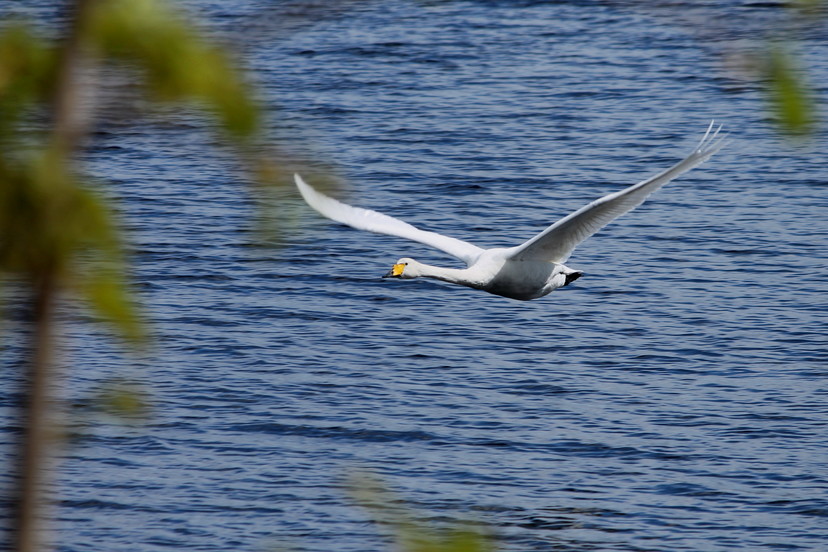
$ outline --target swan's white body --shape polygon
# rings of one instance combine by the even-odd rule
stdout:
[[[483,249],[461,240],[422,230],[402,221],[384,214],[344,204],[313,189],[297,174],[295,178],[297,187],[308,204],[324,216],[357,229],[403,237],[437,248],[465,262],[467,267],[463,269],[442,268],[421,263],[409,258],[401,258],[385,277],[411,278],[426,277],[467,286],[514,299],[529,300],[541,297],[579,277],[581,273],[563,264],[578,245],[613,220],[638,206],[652,193],[678,176],[704,162],[721,148],[724,139],[715,140],[721,127],[711,134],[712,122],[707,132],[692,153],[672,167],[651,178],[617,192],[609,194],[566,216],[523,244],[509,248]]]

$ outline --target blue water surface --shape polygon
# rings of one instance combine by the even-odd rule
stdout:
[[[109,181],[132,243],[136,291],[152,322],[155,344],[148,355],[125,355],[105,330],[75,312],[65,315],[65,397],[85,397],[115,375],[140,380],[152,394],[155,412],[146,426],[133,428],[94,419],[67,448],[59,473],[54,537],[59,551],[277,550],[356,552],[390,550],[387,536],[354,501],[345,483],[351,470],[366,469],[378,475],[424,519],[440,523],[471,520],[488,525],[504,551],[820,551],[828,548],[828,357],[826,353],[828,169],[824,126],[805,142],[781,138],[745,56],[791,23],[783,7],[769,3],[496,2],[186,2],[211,35],[230,41],[256,77],[285,169],[338,175],[340,198],[485,247],[517,245],[576,208],[664,169],[691,151],[713,118],[731,132],[728,147],[583,244],[567,264],[586,273],[574,284],[536,301],[520,302],[434,281],[390,281],[379,278],[402,255],[449,267],[458,262],[419,243],[347,229],[318,216],[289,187],[264,203],[283,224],[279,250],[256,246],[255,205],[233,158],[220,148],[195,112],[173,111],[165,121],[102,121],[86,158],[94,174]],[[825,20],[798,21],[795,47],[816,93],[824,97],[828,75]],[[50,2],[15,8],[55,25]],[[13,340],[4,355],[12,360],[19,347]]]

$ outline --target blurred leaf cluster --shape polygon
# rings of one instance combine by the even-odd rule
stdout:
[[[816,22],[825,21],[828,4],[823,0],[794,0],[787,6],[789,19],[788,24],[771,30],[762,58],[757,64],[760,75],[766,84],[766,96],[771,113],[784,133],[797,136],[808,135],[814,131],[819,118],[816,100],[817,92],[807,80],[808,71],[804,69],[802,58],[796,54],[796,44],[799,40],[800,29],[805,25],[812,25]]]
[[[785,132],[795,135],[801,135],[811,133],[816,123],[816,107],[814,101],[814,92],[805,79],[793,55],[780,45],[770,46],[764,67],[765,75],[768,83],[767,94],[772,111]]]
[[[74,160],[74,154],[83,144],[83,135],[95,111],[87,105],[96,88],[105,87],[99,67],[113,62],[137,69],[149,101],[162,104],[195,104],[213,114],[224,136],[230,138],[241,153],[257,139],[261,118],[257,103],[229,56],[221,49],[208,44],[162,0],[85,0],[77,3],[73,35],[46,41],[34,26],[20,21],[0,27],[0,277],[20,279],[34,284],[49,277],[61,288],[81,294],[98,316],[114,324],[123,336],[138,342],[145,333],[136,308],[127,291],[127,272],[122,239],[114,213]]]
[[[388,490],[386,486],[375,477],[366,473],[352,475],[351,487],[358,504],[366,509],[377,523],[388,529],[395,543],[396,549],[402,552],[495,552],[496,548],[492,537],[485,532],[481,526],[468,523],[439,528],[418,520],[406,506]]]
[[[142,432],[146,431],[155,414],[155,405],[152,394],[147,385],[139,380],[116,376],[104,380],[84,397],[72,400],[63,411],[64,422],[61,427],[59,437],[73,444],[80,443],[97,433],[104,426],[117,427],[117,431],[122,434],[135,431]]]
[[[221,128],[233,138],[246,141],[257,134],[261,117],[258,107],[251,95],[250,88],[235,68],[236,66],[223,49],[201,40],[195,31],[164,3],[157,0],[102,0],[90,17],[83,34],[90,37],[91,46],[103,57],[121,60],[141,71],[148,98],[159,103],[193,102],[214,114]]]

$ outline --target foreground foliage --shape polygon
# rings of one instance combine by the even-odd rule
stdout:
[[[80,0],[75,3],[70,23],[63,35],[51,40],[25,21],[6,24],[0,32],[0,277],[24,291],[30,334],[24,410],[21,415],[24,428],[18,471],[19,486],[11,514],[17,551],[42,550],[44,489],[47,485],[57,426],[51,389],[53,379],[54,322],[58,301],[67,293],[85,299],[86,304],[130,343],[144,343],[146,333],[134,301],[128,292],[124,244],[114,212],[76,161],[76,152],[83,146],[94,117],[96,91],[107,86],[104,77],[113,65],[135,74],[149,103],[197,105],[212,114],[219,132],[252,168],[251,174],[276,177],[269,164],[251,153],[259,137],[262,115],[251,93],[227,53],[201,40],[193,28],[160,0]],[[123,408],[131,403],[121,398],[113,404]]]

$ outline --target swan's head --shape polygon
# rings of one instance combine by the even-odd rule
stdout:
[[[390,271],[383,276],[383,278],[400,278],[407,279],[419,277],[419,272],[417,269],[419,263],[409,258],[401,258],[393,265]]]

